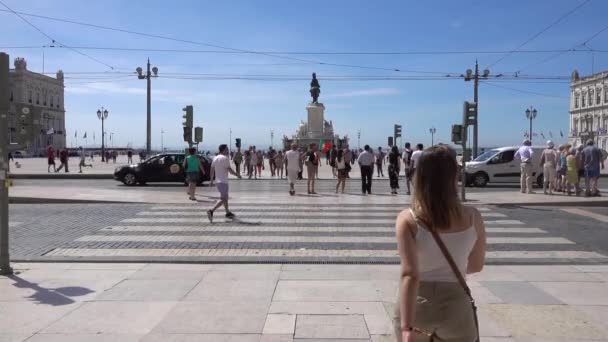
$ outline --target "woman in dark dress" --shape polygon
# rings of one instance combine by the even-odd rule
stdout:
[[[397,189],[399,188],[398,179],[399,181],[400,163],[401,163],[399,150],[397,146],[393,146],[389,155],[389,163],[388,170],[391,190],[391,194],[397,194]]]

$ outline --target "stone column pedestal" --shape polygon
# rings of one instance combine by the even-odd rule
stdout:
[[[324,112],[325,108],[322,103],[309,103],[306,108],[308,113],[308,134],[310,138],[324,137]]]

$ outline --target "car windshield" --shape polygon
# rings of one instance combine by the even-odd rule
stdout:
[[[489,150],[478,156],[474,161],[478,161],[481,162],[486,161],[488,160],[499,152],[498,150]]]
[[[155,156],[151,157],[145,160],[143,163],[149,164],[154,162],[158,161],[161,156]]]

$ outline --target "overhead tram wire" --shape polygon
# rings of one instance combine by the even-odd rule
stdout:
[[[520,50],[516,51],[508,50],[447,50],[413,51],[370,51],[366,52],[346,51],[258,51],[264,53],[286,55],[451,55],[474,54],[495,54],[514,53],[537,54],[544,53],[571,52],[576,52],[587,53],[591,51],[599,53],[608,53],[608,50],[594,49],[570,49],[566,50],[562,49],[539,49],[535,50]],[[249,54],[249,52],[218,50],[173,49],[151,48],[110,47],[80,46],[74,46],[73,48],[84,50],[104,50],[115,51],[138,52],[155,52],[178,53],[222,54]],[[37,49],[42,46],[0,46],[3,49]],[[306,62],[305,64],[311,64]]]
[[[504,89],[516,92],[529,94],[534,95],[563,99],[567,99],[571,98],[569,96],[565,96],[550,94],[542,93],[533,91],[518,89],[496,84],[492,82],[484,81],[479,81],[485,84],[490,86]]]
[[[538,37],[551,28],[556,25],[564,19],[574,13],[578,10],[585,5],[590,2],[590,0],[586,0],[581,3],[574,8],[567,12],[561,16],[556,20],[544,28],[540,31],[530,37],[514,49],[507,53],[503,56],[486,67],[487,69],[497,64],[508,57],[512,54]]]
[[[52,43],[56,43],[77,53],[87,58],[105,66],[113,70],[117,68],[100,60],[94,57],[80,51],[74,48],[72,48],[58,41],[52,37],[35,25],[22,16],[21,13],[15,11],[7,5],[2,1],[0,0],[0,4],[4,6],[8,10],[5,10],[14,14],[27,24],[35,29],[50,40]]]
[[[570,49],[564,51],[550,56],[540,61],[529,64],[517,70],[516,74],[522,71],[531,67],[543,64],[558,57],[579,47],[584,46],[590,42],[598,36],[607,30],[608,30],[608,25],[607,25],[592,35],[581,43],[575,46]],[[592,48],[586,51],[594,51]]]

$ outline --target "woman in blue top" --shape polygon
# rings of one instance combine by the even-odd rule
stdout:
[[[197,183],[198,185],[199,170],[204,172],[203,166],[200,160],[196,154],[196,148],[189,148],[189,155],[184,159],[183,167],[186,173],[186,178],[188,182],[188,194],[190,200],[196,200],[195,194]]]

